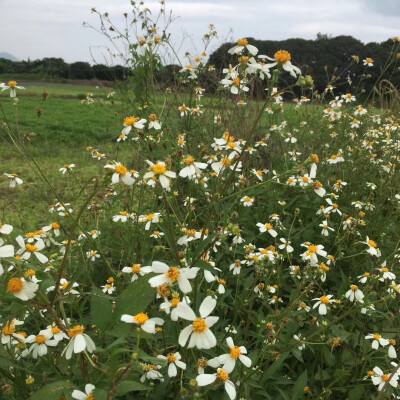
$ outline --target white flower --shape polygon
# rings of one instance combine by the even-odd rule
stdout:
[[[262,224],[264,223],[257,223],[256,225],[259,227],[260,233],[268,232],[272,237],[276,237],[277,236],[277,232],[274,230],[272,225],[268,223]]]
[[[182,369],[185,370],[187,365],[183,362],[179,360],[181,360],[181,356],[179,352],[175,352],[177,353],[169,353],[167,356],[159,355],[156,357],[166,361],[169,363],[168,370],[168,375],[169,377],[173,377],[177,376],[177,367]]]
[[[327,296],[323,296],[319,298],[315,298],[311,300],[316,302],[313,307],[314,310],[317,306],[318,307],[318,311],[320,315],[326,315],[327,313],[327,306],[325,305],[336,302],[337,301],[332,299],[333,295],[329,295]]]
[[[218,379],[225,384],[224,385],[225,389],[230,399],[233,400],[236,398],[236,391],[235,386],[229,379],[229,373],[222,368],[218,368],[217,372],[212,374],[201,374],[196,377],[196,379],[198,386],[203,386],[210,385]]]
[[[304,350],[306,346],[304,342],[303,341],[303,337],[302,339],[300,332],[299,335],[293,335],[293,337],[297,342],[298,340],[299,344],[298,348],[300,351]]]
[[[367,57],[367,58],[363,60],[363,64],[364,66],[368,66],[372,67],[373,65],[374,60],[371,58]]]
[[[143,367],[145,371],[145,373],[140,379],[141,382],[145,382],[146,379],[153,380],[159,379],[162,383],[164,380],[163,376],[158,370],[162,368],[162,366],[160,365],[156,365],[148,364]]]
[[[191,179],[197,175],[197,174],[201,174],[201,170],[207,168],[207,163],[202,163],[194,161],[196,160],[191,156],[189,156],[185,158],[184,157],[183,162],[187,165],[180,171],[179,176],[181,177]]]
[[[85,393],[81,391],[77,390],[74,390],[72,393],[72,398],[76,399],[77,400],[85,400],[92,399],[94,400],[93,394],[92,393],[95,388],[96,387],[92,384],[89,384],[89,383],[85,385]]]
[[[8,224],[2,224],[0,221],[0,233],[3,234],[7,234],[7,235],[11,233],[13,229],[13,226],[12,226]]]
[[[78,325],[68,330],[68,335],[71,339],[70,341],[64,350],[62,356],[64,353],[67,360],[71,359],[73,353],[77,354],[82,352],[86,349],[90,354],[97,348],[92,340],[88,335],[84,333],[85,329],[83,325]]]
[[[120,182],[120,181],[129,186],[134,184],[135,180],[132,176],[132,172],[128,171],[127,167],[123,165],[119,162],[115,162],[114,164],[108,164],[103,167],[112,170],[114,170],[114,172],[111,179],[113,184],[116,184]]]
[[[360,242],[365,244],[368,246],[367,253],[368,253],[373,256],[379,257],[380,255],[380,251],[375,241],[370,239],[369,239],[368,235],[365,242]],[[395,278],[391,278],[389,279],[393,279]]]
[[[127,222],[128,219],[132,218],[132,216],[129,212],[123,211],[122,211],[118,214],[113,216],[112,219],[115,222],[119,222],[119,221],[124,223]]]
[[[254,202],[255,198],[254,197],[244,196],[240,201],[242,202],[243,206],[248,207],[252,206]]]
[[[125,117],[123,125],[126,127],[122,130],[122,134],[127,135],[129,134],[132,128],[133,127],[137,129],[144,129],[144,125],[147,121],[145,119],[141,119],[138,117],[129,116],[131,117]]]
[[[246,348],[243,346],[235,346],[232,337],[227,337],[226,341],[230,349],[230,353],[219,356],[218,359],[221,364],[223,364],[223,369],[229,373],[233,371],[235,366],[237,358],[248,368],[250,368],[252,363],[250,358],[246,356],[247,352]]]
[[[272,58],[265,56],[265,58],[269,60],[274,61],[273,63],[266,64],[266,67],[269,68],[273,67],[277,65],[278,65],[278,69],[280,67],[284,70],[290,73],[290,75],[291,75],[296,78],[296,76],[301,74],[301,72],[299,68],[291,64],[291,57],[290,53],[284,50],[279,50],[274,54],[274,58]]]
[[[39,287],[36,283],[32,282],[28,282],[23,278],[15,278],[10,279],[7,286],[7,290],[11,293],[16,297],[23,301],[26,301],[33,298],[35,294]]]
[[[18,86],[16,81],[9,81],[8,84],[8,86],[4,84],[2,84],[0,85],[1,91],[6,91],[4,90],[10,89],[10,97],[14,98],[15,96],[16,98],[16,90],[14,89],[19,89],[24,90],[25,88],[26,87]]]
[[[384,374],[382,370],[378,367],[376,367],[372,370],[375,372],[375,375],[371,377],[372,381],[374,385],[378,385],[378,391],[382,390],[382,389],[388,381],[389,383],[392,387],[397,388],[399,376],[396,372],[390,379],[391,373],[387,374]]]
[[[332,231],[334,231],[334,229],[328,226],[328,221],[326,220],[319,224],[319,226],[323,228],[321,232],[322,235],[324,236],[328,236],[329,234],[329,230]]]
[[[101,257],[96,250],[89,250],[91,251],[87,251],[86,254],[87,258],[91,259],[90,260],[94,262],[97,259]]]
[[[134,316],[126,314],[121,315],[121,321],[128,323],[133,323],[137,325],[144,331],[148,333],[155,334],[156,330],[156,324],[161,326],[165,323],[164,322],[161,318],[154,317],[156,318],[149,318],[147,314],[143,313],[140,313]]]
[[[287,252],[290,253],[294,251],[294,249],[291,245],[291,243],[290,241],[283,238],[280,238],[279,241],[283,243],[279,245],[279,249],[284,250],[282,249],[286,249]]]
[[[365,339],[373,339],[372,346],[371,344],[372,349],[377,350],[379,347],[380,344],[383,347],[387,346],[389,344],[389,340],[385,339],[379,334],[367,334],[369,335],[365,336]]]
[[[166,167],[164,162],[159,161],[155,164],[148,160],[146,160],[147,164],[151,167],[152,171],[147,172],[143,177],[145,179],[149,179],[154,177],[158,177],[159,180],[161,185],[165,190],[169,191],[170,189],[170,183],[169,178],[176,178],[176,173],[171,171],[167,171]]]
[[[61,174],[65,174],[69,171],[72,171],[72,168],[76,167],[75,166],[75,164],[65,164],[64,167],[60,168],[59,171],[63,173]]]
[[[22,179],[19,178],[17,174],[11,174],[6,173],[2,174],[4,175],[11,179],[10,181],[10,185],[9,186],[13,188],[17,185],[22,185],[23,182]]]
[[[192,288],[190,284],[189,279],[194,279],[200,269],[196,267],[188,268],[169,267],[167,264],[158,261],[154,261],[151,266],[152,272],[160,274],[151,278],[149,281],[150,286],[155,287],[165,284],[172,284],[177,282],[180,289],[184,294],[191,292]]]
[[[357,301],[361,303],[363,303],[364,294],[363,293],[356,285],[351,285],[350,288],[350,290],[346,292],[345,297],[349,299],[352,302]]]
[[[255,55],[258,53],[258,49],[255,46],[248,44],[248,40],[244,38],[243,39],[239,39],[237,42],[237,45],[230,49],[228,51],[229,54],[238,54],[240,53],[246,48],[250,54]]]
[[[33,353],[32,354],[32,355],[35,360],[38,356],[40,357],[47,354],[47,346],[51,346],[53,347],[57,345],[58,341],[47,336],[44,331],[40,331],[39,335],[32,335],[28,336],[25,340],[26,343],[34,343],[29,349],[29,354]]]
[[[143,267],[142,268],[140,264],[135,264],[131,266],[133,267],[124,267],[122,270],[122,272],[127,273],[132,273],[132,275],[131,282],[132,282],[136,281],[139,277],[140,276],[144,276],[144,275],[149,273],[152,272],[152,268],[149,266]]]
[[[14,255],[14,246],[12,245],[4,245],[4,243],[3,239],[0,238],[0,260],[1,262],[1,258],[6,258],[15,256]],[[0,275],[1,275],[5,272],[0,261]]]
[[[199,309],[200,317],[197,318],[194,312],[187,304],[180,302],[174,311],[177,316],[189,321],[193,321],[194,322],[181,331],[178,342],[180,346],[185,346],[190,336],[188,348],[196,347],[199,349],[209,349],[215,347],[217,343],[216,338],[209,328],[213,326],[218,321],[219,317],[209,316],[216,306],[216,300],[209,296],[207,296],[201,304]]]

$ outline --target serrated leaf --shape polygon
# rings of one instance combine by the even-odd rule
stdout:
[[[101,290],[95,288],[91,297],[91,310],[92,324],[96,325],[99,329],[104,330],[108,328],[113,320],[112,302],[104,294]]]
[[[116,301],[116,308],[114,316],[119,322],[121,315],[125,314],[134,315],[145,311],[148,305],[154,300],[155,296],[156,290],[150,286],[146,280],[142,279],[128,286],[118,297]]]
[[[302,374],[298,377],[295,383],[293,390],[292,400],[304,399],[304,389],[307,385],[307,370],[304,370]]]
[[[118,395],[122,395],[135,391],[139,391],[148,390],[152,389],[150,387],[139,382],[126,380],[120,383],[117,388],[116,393]]]
[[[30,400],[34,400],[53,399],[59,398],[63,396],[68,400],[72,400],[71,394],[74,389],[77,389],[75,385],[70,382],[66,381],[58,381],[46,385],[34,393],[30,396]]]

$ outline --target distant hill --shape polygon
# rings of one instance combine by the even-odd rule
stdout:
[[[2,58],[10,60],[16,62],[20,61],[20,60],[11,54],[6,52],[0,52],[0,58]]]

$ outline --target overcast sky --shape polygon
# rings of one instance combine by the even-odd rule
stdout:
[[[236,40],[242,37],[277,40],[296,37],[314,40],[318,32],[330,34],[334,36],[345,34],[350,35],[366,43],[372,41],[380,42],[394,36],[400,36],[400,0],[215,0],[209,1],[191,0],[166,0],[167,10],[172,10],[174,16],[178,18],[172,23],[170,31],[176,44],[181,44],[182,38],[186,37],[179,52],[194,51],[202,52],[201,38],[210,23],[215,24],[219,37],[211,50],[213,50],[229,38]],[[99,27],[97,15],[91,13],[91,8],[95,7],[100,12],[108,12],[115,21],[123,22],[122,13],[131,11],[130,0],[0,0],[0,52],[8,52],[20,59],[35,59],[47,57],[62,57],[66,62],[83,61],[92,62],[90,50],[99,63],[104,62],[106,52],[103,46],[108,44],[100,34],[83,26],[84,21]],[[159,7],[159,2],[149,1],[145,4],[155,12]]]

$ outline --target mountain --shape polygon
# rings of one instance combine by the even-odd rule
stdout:
[[[0,58],[2,58],[10,60],[16,62],[20,61],[20,60],[11,54],[6,52],[0,52]]]

